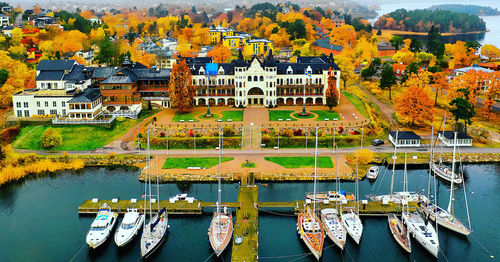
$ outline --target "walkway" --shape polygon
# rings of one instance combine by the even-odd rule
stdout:
[[[236,219],[234,228],[231,261],[241,262],[242,261],[258,261],[258,186],[239,186],[238,200],[239,206],[236,210]],[[240,237],[242,242],[239,244],[236,243]]]
[[[367,90],[364,86],[360,85],[359,81],[357,82],[356,82],[355,86],[359,87],[368,97],[370,100],[378,106],[382,114],[386,120],[390,123],[392,129],[393,128],[398,124],[394,121],[392,115],[394,111],[393,107],[382,102],[372,95],[370,91]]]

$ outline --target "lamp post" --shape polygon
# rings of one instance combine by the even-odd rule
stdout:
[[[305,95],[305,91],[306,85],[304,80],[303,98],[303,106],[301,115],[305,116],[307,113],[306,114],[305,102],[305,98],[306,100]]]

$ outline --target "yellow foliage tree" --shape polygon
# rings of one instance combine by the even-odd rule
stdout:
[[[359,149],[355,151],[354,152],[351,156],[351,157],[355,164],[356,162],[356,157],[358,161],[358,164],[362,165],[371,163],[372,162],[375,160],[375,153],[368,149]]]
[[[480,54],[488,58],[488,61],[495,60],[499,58],[500,58],[500,49],[495,46],[491,44],[486,44],[481,47],[481,49]]]

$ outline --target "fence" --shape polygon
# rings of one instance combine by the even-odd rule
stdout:
[[[52,124],[56,125],[59,124],[67,124],[71,125],[71,124],[75,125],[86,124],[110,124],[118,117],[113,115],[111,118],[105,120],[85,119],[54,119],[52,120]]]

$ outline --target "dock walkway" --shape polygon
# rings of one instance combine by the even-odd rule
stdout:
[[[236,219],[233,236],[232,254],[231,261],[258,261],[258,205],[257,207],[258,199],[258,186],[242,186],[239,188],[238,201],[241,207],[236,210]],[[240,244],[236,244],[236,240],[242,237],[242,241]]]

